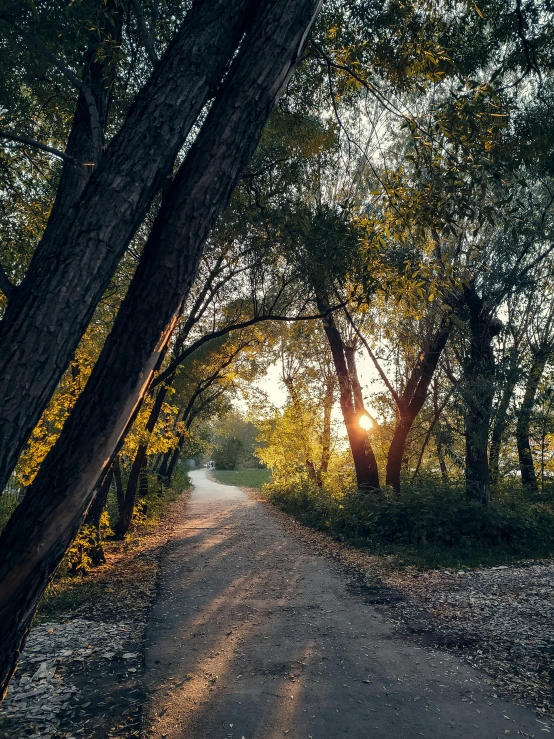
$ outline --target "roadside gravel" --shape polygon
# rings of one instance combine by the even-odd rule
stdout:
[[[337,541],[325,534],[307,528],[265,501],[272,515],[278,518],[281,524],[320,553],[347,567],[366,594],[366,600],[386,612],[399,631],[407,632],[421,644],[438,646],[462,657],[485,673],[489,681],[499,692],[533,708],[540,717],[554,719],[554,560],[526,561],[511,565],[459,571],[444,569],[421,571],[413,567],[399,567],[395,557],[375,556]],[[263,502],[256,490],[248,490],[250,495]]]

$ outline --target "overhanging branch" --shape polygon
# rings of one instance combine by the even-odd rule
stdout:
[[[306,316],[292,316],[264,315],[256,316],[245,321],[229,325],[218,330],[212,332],[202,337],[188,347],[175,358],[166,369],[155,378],[150,385],[149,392],[166,380],[172,375],[183,361],[199,348],[208,342],[226,335],[231,332],[248,328],[260,322],[273,321],[289,322],[310,320],[314,320],[324,318],[331,312],[343,306],[336,306],[323,313]]]
[[[14,134],[8,131],[0,130],[0,138],[6,139],[32,147],[53,155],[63,160],[76,164],[78,164],[77,160],[73,157],[57,149],[41,143],[27,136]]]

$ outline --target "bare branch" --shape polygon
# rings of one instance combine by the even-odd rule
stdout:
[[[55,148],[46,145],[26,136],[13,134],[8,131],[0,130],[0,138],[1,138],[17,142],[44,151],[57,157],[63,160],[77,164],[77,160],[73,157]]]
[[[155,48],[152,33],[148,30],[141,6],[140,0],[132,0],[132,4],[135,16],[141,37],[142,43],[153,66],[157,65],[159,60],[158,59]]]
[[[379,374],[385,385],[391,394],[395,402],[399,408],[402,403],[401,399],[397,392],[389,380],[381,366],[377,358],[371,349],[368,343],[355,324],[350,314],[344,305],[343,309],[348,321],[363,344]]]

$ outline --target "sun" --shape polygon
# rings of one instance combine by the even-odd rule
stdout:
[[[365,414],[361,416],[359,420],[359,424],[364,430],[369,431],[373,426],[373,422],[371,418],[366,414]]]

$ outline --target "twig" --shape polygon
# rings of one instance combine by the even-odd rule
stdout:
[[[391,394],[398,407],[401,403],[401,399],[397,392],[390,382],[376,357],[365,338],[361,333],[355,324],[350,314],[344,305],[343,309],[348,321],[363,344],[379,374],[384,383]]]

